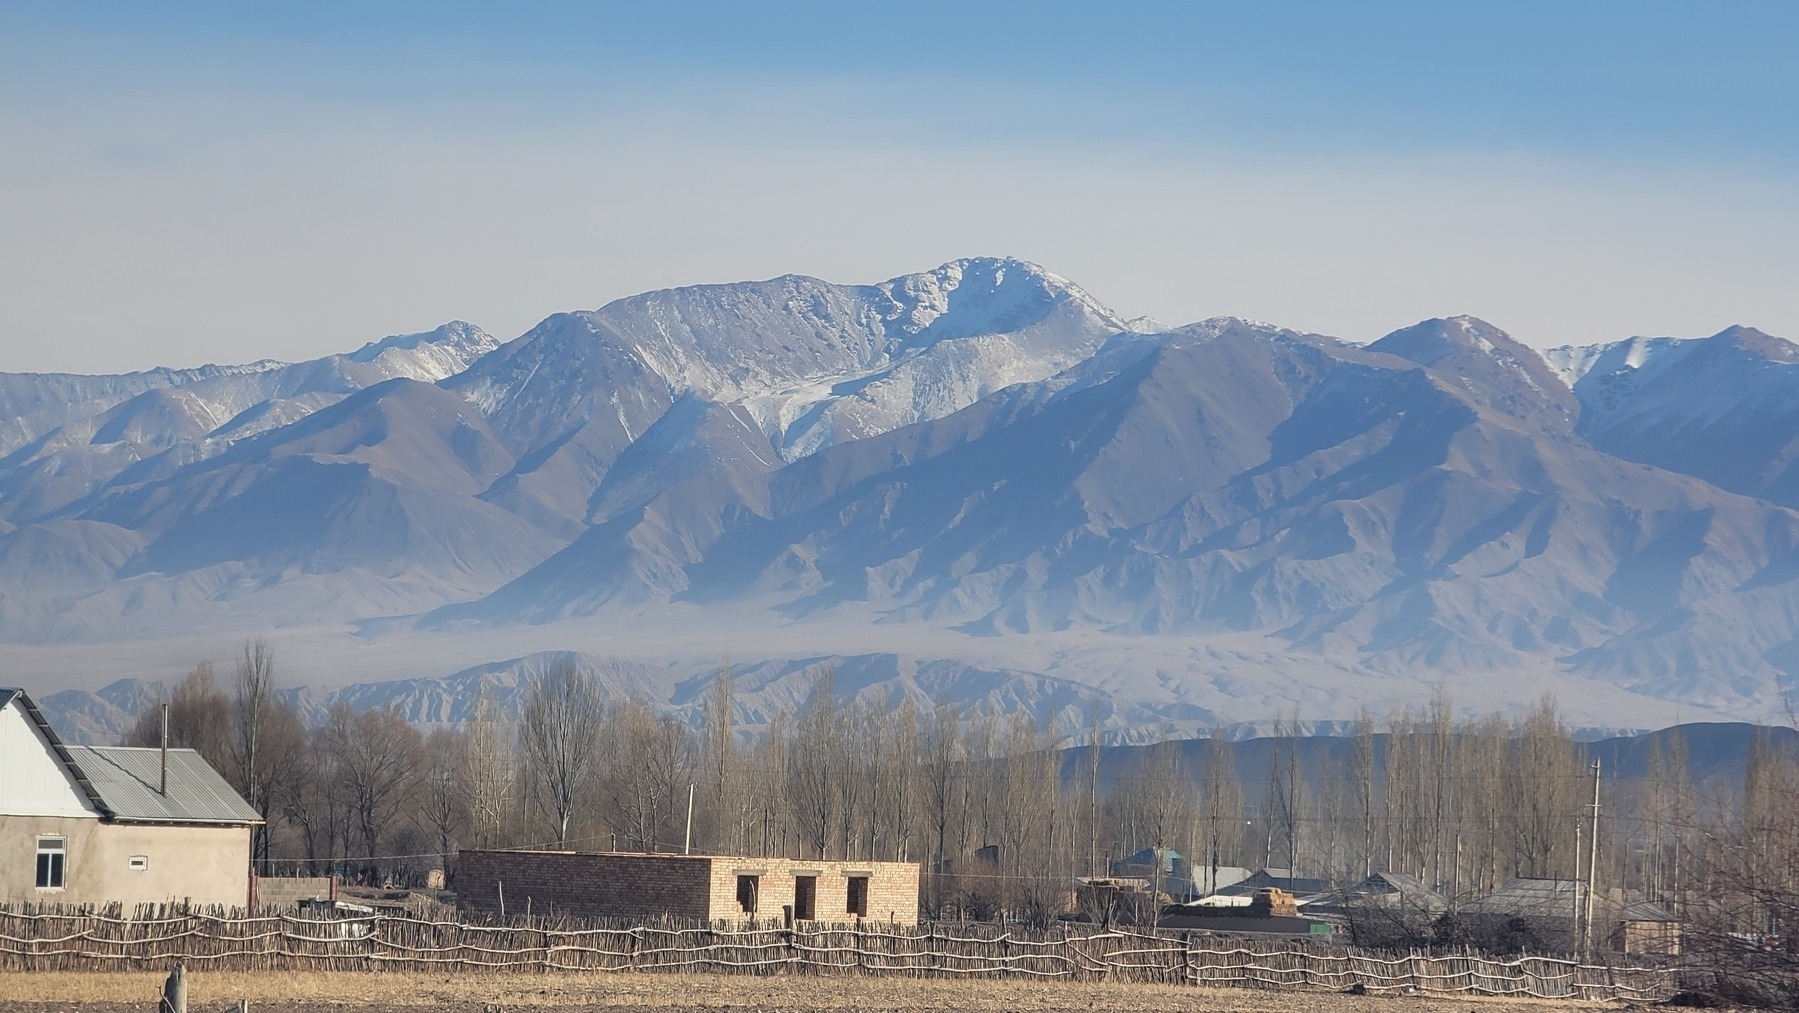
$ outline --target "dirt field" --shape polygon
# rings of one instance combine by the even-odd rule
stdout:
[[[1559,1009],[1602,1009],[1598,1006],[1543,1001],[1404,996],[1355,996],[1313,992],[1263,992],[1235,989],[1217,990],[1148,985],[1001,981],[950,981],[889,978],[752,977],[731,975],[686,976],[635,974],[608,976],[220,973],[191,975],[189,1003],[191,1013],[223,1013],[243,998],[255,1010],[306,1013],[310,1011],[407,1011],[427,1008],[444,1013],[477,1013],[554,1008],[560,1011],[591,1009],[619,1013],[672,1009],[774,1013],[844,1010],[891,1011],[895,1013],[1096,1013],[1191,1013],[1549,1013]],[[163,974],[37,973],[0,972],[0,1013],[39,1013],[77,1009],[107,1013],[152,1013]]]

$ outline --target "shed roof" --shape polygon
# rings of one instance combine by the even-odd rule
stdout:
[[[1656,903],[1648,901],[1639,901],[1626,904],[1620,913],[1619,920],[1624,921],[1667,922],[1678,922],[1677,917]]]
[[[1475,913],[1498,915],[1512,915],[1545,918],[1571,918],[1579,884],[1571,880],[1515,878],[1505,883],[1491,895],[1465,905],[1464,910]]]
[[[1371,874],[1359,886],[1368,890],[1379,890],[1383,889],[1406,894],[1421,894],[1441,897],[1440,893],[1428,886],[1416,877],[1403,873],[1384,871]]]
[[[167,795],[160,793],[161,750],[153,747],[68,746],[71,759],[86,776],[103,808],[113,820],[133,822],[243,824],[262,822],[261,816],[194,750],[169,748]]]

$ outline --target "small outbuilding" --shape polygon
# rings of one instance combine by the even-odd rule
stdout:
[[[87,906],[181,903],[242,908],[251,904],[251,837],[261,818],[208,763],[193,750],[64,745],[24,690],[0,687],[0,904],[42,903]]]
[[[1677,956],[1681,951],[1681,923],[1677,917],[1653,902],[1640,901],[1625,904],[1618,910],[1614,929],[1608,941],[1612,948],[1620,953],[1662,956]]]
[[[862,919],[906,925],[917,924],[920,867],[915,863],[836,861],[749,857],[524,850],[464,850],[458,853],[457,896],[459,909],[485,914],[558,913],[587,918],[676,918],[710,922],[805,921],[848,923]]]

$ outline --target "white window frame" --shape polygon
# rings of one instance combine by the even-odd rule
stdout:
[[[34,882],[38,891],[45,892],[54,892],[66,889],[68,866],[68,838],[64,835],[44,834],[36,838],[36,860],[34,864]]]

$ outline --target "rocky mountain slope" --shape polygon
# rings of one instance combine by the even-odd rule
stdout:
[[[958,699],[993,713],[1023,708],[1050,722],[1078,722],[1074,701],[1098,695],[1119,727],[1193,726],[1302,703],[1317,720],[1390,703],[1431,679],[1498,701],[1562,687],[1609,726],[1674,711],[1758,718],[1776,713],[1799,668],[1799,487],[1790,464],[1799,423],[1799,346],[1741,327],[1702,340],[1646,339],[1541,353],[1472,317],[1425,321],[1365,346],[1226,317],[1168,330],[1126,321],[1062,278],[1020,261],[980,259],[863,287],[796,277],[650,293],[550,319],[504,345],[462,323],[316,361],[94,377],[0,376],[0,647],[22,670],[178,641],[228,655],[231,637],[275,631],[346,644],[345,656],[413,660],[308,676],[326,691],[403,675],[435,680],[546,650],[577,650],[633,667],[636,689],[674,708],[725,651],[769,678],[753,707],[776,707],[816,659],[835,658],[876,694]]]

